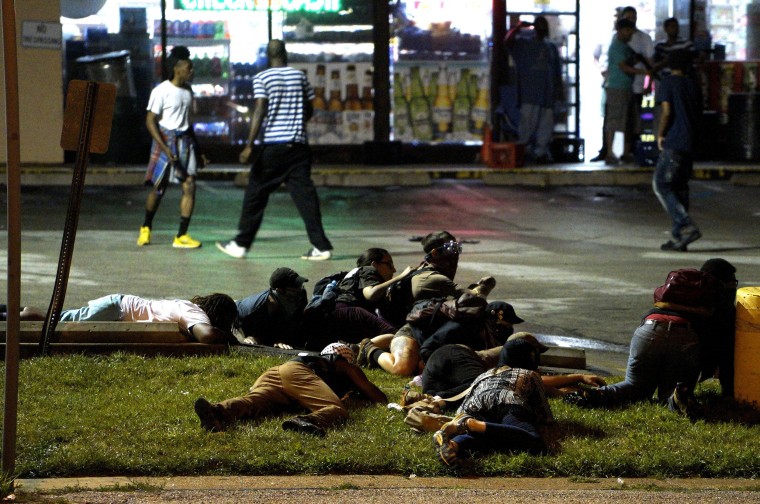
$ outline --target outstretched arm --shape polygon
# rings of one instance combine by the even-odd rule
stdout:
[[[371,401],[376,403],[387,404],[388,400],[386,395],[376,386],[370,382],[362,370],[358,367],[343,360],[339,359],[336,362],[336,371],[346,376],[350,379],[357,390],[365,397]]]
[[[216,344],[227,343],[234,339],[232,336],[209,324],[205,323],[197,323],[190,328],[191,336],[195,338],[198,342],[208,344]]]

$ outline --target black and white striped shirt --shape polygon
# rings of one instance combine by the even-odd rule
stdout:
[[[262,98],[267,100],[267,113],[263,123],[264,133],[263,144],[292,143],[308,143],[305,125],[304,108],[305,100],[312,101],[316,95],[303,72],[291,67],[273,67],[256,74],[253,79],[254,99]]]

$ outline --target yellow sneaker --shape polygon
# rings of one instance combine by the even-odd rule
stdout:
[[[139,235],[137,241],[137,246],[142,246],[150,244],[151,234],[151,229],[146,226],[142,226],[139,231]]]
[[[189,234],[186,234],[181,236],[175,236],[173,243],[173,248],[181,248],[192,249],[201,247],[202,243],[199,241],[192,238]]]

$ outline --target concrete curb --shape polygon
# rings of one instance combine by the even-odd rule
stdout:
[[[362,489],[401,488],[498,489],[529,490],[552,490],[557,491],[580,490],[641,489],[664,491],[727,490],[760,491],[759,481],[750,479],[714,479],[700,478],[668,479],[642,478],[523,478],[493,477],[475,478],[399,476],[395,475],[321,475],[317,476],[189,476],[167,477],[95,477],[22,479],[16,480],[17,487],[29,492],[53,492],[65,490],[124,490],[141,485],[163,490],[196,490],[281,489],[285,490],[302,489],[327,489],[352,488]]]
[[[530,186],[537,187],[560,186],[631,186],[651,184],[653,167],[624,166],[611,168],[600,164],[586,164],[576,163],[506,169],[493,169],[478,165],[404,165],[382,166],[354,165],[315,165],[311,173],[316,186],[352,187],[427,186],[438,180],[448,179],[459,180],[477,180],[492,186]],[[700,180],[728,180],[737,185],[748,186],[760,186],[760,164],[735,165],[722,163],[697,163],[694,170],[694,178]],[[144,166],[97,166],[89,166],[85,180],[88,186],[141,185],[144,180]],[[21,167],[21,183],[26,186],[66,186],[71,184],[72,167],[61,165],[30,165]],[[230,180],[240,187],[247,185],[249,168],[241,165],[213,165],[199,173],[198,180]],[[3,165],[0,172],[6,171]]]

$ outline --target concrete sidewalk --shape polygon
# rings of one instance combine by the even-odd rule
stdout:
[[[495,478],[447,477],[426,478],[413,475],[402,476],[386,475],[259,476],[131,477],[23,479],[16,481],[19,494],[52,495],[67,502],[109,503],[116,502],[204,502],[208,503],[237,502],[390,502],[394,501],[452,503],[475,502],[575,503],[640,502],[670,503],[757,502],[760,498],[760,486],[755,480],[741,479],[563,478]]]
[[[524,167],[512,169],[492,169],[479,164],[443,165],[379,165],[347,164],[333,165],[315,164],[313,168],[313,180],[317,186],[352,187],[421,186],[429,185],[438,179],[481,180],[485,185],[502,186],[532,186],[536,187],[581,185],[586,186],[627,186],[651,184],[653,168],[628,165],[609,167],[601,163],[574,163]],[[760,164],[744,163],[701,162],[694,165],[694,178],[708,180],[729,180],[735,185],[760,186]],[[90,165],[87,170],[86,185],[139,185],[143,183],[145,167],[141,165],[108,166],[102,165]],[[73,165],[28,165],[21,168],[21,185],[70,185]],[[230,180],[241,186],[246,185],[249,167],[237,164],[213,164],[199,172],[199,180]],[[5,172],[5,166],[0,166],[0,172]]]

